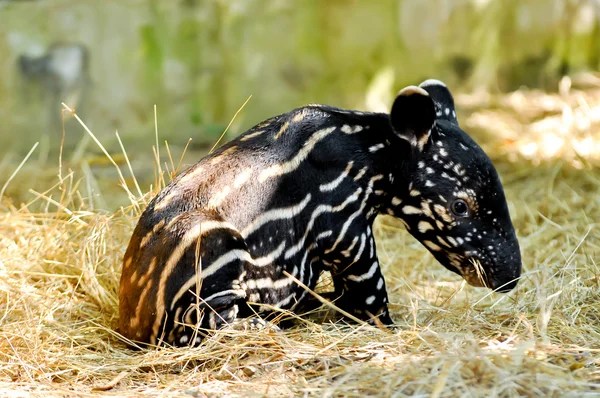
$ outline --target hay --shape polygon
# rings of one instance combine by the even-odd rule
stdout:
[[[71,396],[75,395],[158,396],[391,396],[417,396],[446,397],[467,395],[475,397],[600,395],[600,176],[593,157],[579,157],[579,168],[573,167],[571,155],[538,160],[534,169],[528,156],[518,151],[516,163],[498,161],[523,252],[524,274],[516,292],[504,295],[470,287],[443,268],[391,218],[381,217],[375,225],[379,252],[391,298],[391,312],[399,327],[391,332],[363,325],[323,322],[326,310],[299,319],[296,326],[282,332],[221,330],[194,349],[127,350],[115,330],[117,313],[117,289],[122,254],[143,203],[137,195],[129,194],[134,203],[112,214],[94,210],[78,194],[78,184],[70,173],[50,191],[31,195],[35,202],[28,207],[14,207],[5,197],[0,214],[0,396]],[[487,140],[490,150],[506,148],[498,137]],[[482,111],[473,111],[466,123],[482,122]],[[529,119],[518,124],[518,129],[530,129]],[[539,94],[524,92],[532,104]],[[542,111],[534,117],[554,117]],[[560,128],[562,120],[552,119]],[[600,138],[596,128],[594,138]]]

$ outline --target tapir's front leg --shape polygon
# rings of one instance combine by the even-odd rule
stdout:
[[[360,240],[364,239],[365,243],[362,252],[356,253],[348,258],[336,259],[332,271],[332,275],[337,296],[336,305],[360,319],[366,320],[372,324],[376,323],[375,318],[387,326],[393,324],[388,309],[388,298],[385,283],[376,253],[375,243],[370,227],[361,235]]]

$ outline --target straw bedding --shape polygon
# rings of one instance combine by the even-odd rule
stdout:
[[[572,90],[562,96],[523,91],[500,99],[459,96],[468,129],[484,128],[491,133],[477,135],[496,163],[502,177],[523,252],[524,274],[516,291],[504,295],[470,287],[443,268],[391,218],[377,219],[378,250],[390,292],[391,312],[399,327],[393,331],[342,322],[326,307],[311,314],[280,314],[297,318],[294,328],[283,330],[222,330],[210,337],[197,349],[128,350],[116,332],[118,279],[123,251],[147,194],[113,214],[86,208],[74,176],[67,174],[51,191],[29,195],[30,206],[12,204],[6,196],[0,208],[0,396],[75,396],[102,395],[129,396],[375,396],[486,397],[527,396],[600,396],[600,92]],[[11,184],[26,184],[25,169]],[[547,143],[549,133],[563,140],[559,149],[556,138]],[[525,115],[513,108],[527,104]]]

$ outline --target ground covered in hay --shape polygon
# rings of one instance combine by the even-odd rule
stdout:
[[[600,396],[600,91],[576,91],[566,81],[560,94],[526,92],[500,97],[466,95],[458,98],[467,130],[487,129],[476,136],[495,160],[506,187],[510,208],[521,244],[525,269],[518,288],[508,296],[470,287],[442,267],[391,218],[378,219],[376,229],[380,256],[390,293],[391,312],[399,328],[392,332],[361,325],[348,325],[327,320],[327,309],[299,318],[296,326],[286,331],[220,331],[196,349],[128,350],[114,331],[117,318],[117,289],[122,255],[138,214],[149,197],[132,194],[133,202],[114,214],[93,210],[81,196],[78,180],[64,170],[53,189],[43,192],[30,185],[29,202],[21,205],[4,196],[0,210],[0,396],[72,396],[76,395],[153,396],[425,396],[436,397],[467,396],[481,397],[534,396]],[[25,167],[10,183],[27,185],[27,171]]]

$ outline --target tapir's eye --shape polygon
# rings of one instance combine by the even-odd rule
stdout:
[[[451,207],[452,212],[457,216],[461,217],[465,217],[467,216],[469,211],[469,207],[466,201],[462,199],[457,199],[452,202]]]

